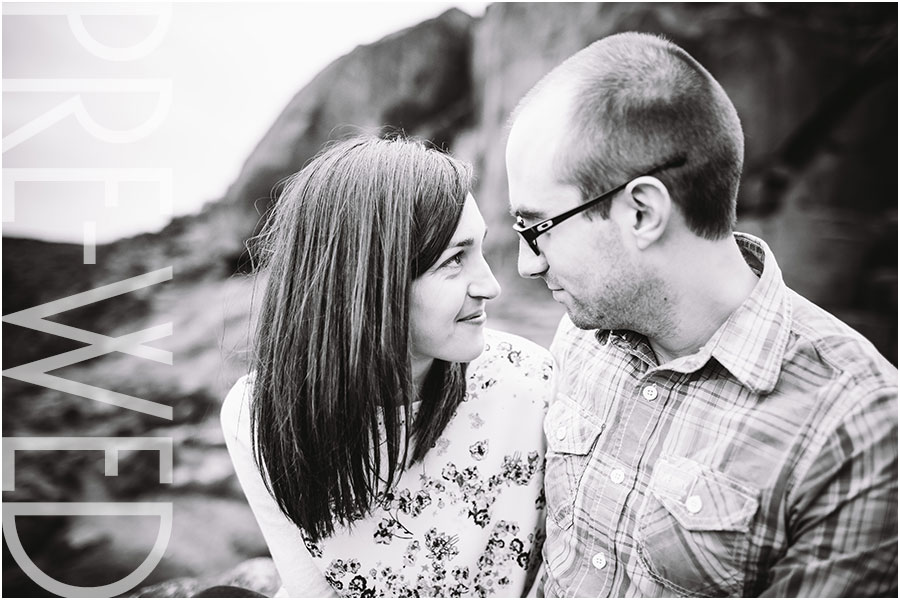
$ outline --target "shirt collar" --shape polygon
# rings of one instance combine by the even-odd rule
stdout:
[[[747,299],[717,330],[710,339],[697,353],[679,358],[666,364],[666,369],[686,373],[693,372],[703,367],[712,356],[746,387],[756,393],[767,393],[773,390],[778,380],[791,329],[792,307],[788,290],[773,254],[764,241],[751,235],[735,232],[734,236],[746,262],[760,279]],[[634,354],[647,341],[642,335],[626,330],[600,330],[595,333],[597,341],[602,345],[613,344]],[[656,361],[644,355],[645,361],[653,365]]]
[[[792,318],[792,306],[788,289],[783,280],[781,271],[771,251],[764,241],[751,235],[735,232],[734,237],[747,263],[760,279],[751,294],[714,334],[706,345],[707,351],[746,387],[757,393],[767,393],[773,390],[779,377],[790,334]]]

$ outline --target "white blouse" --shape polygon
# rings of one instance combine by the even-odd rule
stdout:
[[[553,392],[552,360],[547,350],[521,337],[486,329],[484,352],[467,367],[467,394],[435,446],[421,461],[404,472],[395,487],[379,496],[370,514],[314,544],[281,511],[267,490],[253,458],[249,422],[249,377],[240,378],[228,395],[220,412],[226,443],[242,487],[256,517],[288,594],[297,597],[338,595],[346,597],[419,597],[524,596],[540,561],[545,500],[543,490],[544,443],[541,425]]]

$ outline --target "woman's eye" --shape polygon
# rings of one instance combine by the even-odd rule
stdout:
[[[461,252],[454,255],[445,261],[441,266],[444,267],[458,266],[462,263],[463,253]]]

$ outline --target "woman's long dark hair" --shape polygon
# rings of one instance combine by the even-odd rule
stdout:
[[[260,238],[268,276],[257,327],[251,405],[251,421],[255,458],[280,509],[314,542],[334,532],[335,524],[347,524],[370,511],[377,493],[391,487],[408,463],[421,460],[448,424],[465,392],[465,365],[435,360],[418,399],[411,374],[409,316],[410,284],[436,262],[455,232],[471,182],[470,166],[414,140],[367,137],[348,140],[329,147],[289,179]],[[416,399],[423,400],[412,428],[405,427]]]

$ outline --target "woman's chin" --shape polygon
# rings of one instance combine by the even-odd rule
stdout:
[[[476,359],[484,350],[485,343],[484,340],[484,332],[483,327],[479,327],[477,330],[467,335],[465,340],[461,340],[452,351],[447,353],[444,359],[449,362],[467,363]]]

